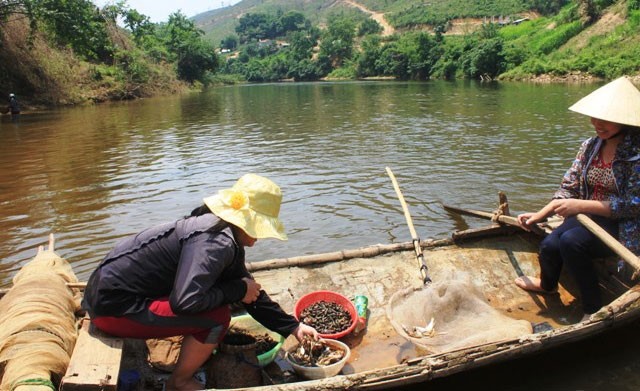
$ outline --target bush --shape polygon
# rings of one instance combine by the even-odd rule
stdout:
[[[538,41],[536,50],[546,55],[559,48],[570,39],[582,31],[583,27],[580,21],[574,21],[574,22],[556,27],[555,29]]]
[[[541,59],[531,59],[522,64],[521,68],[524,73],[535,75],[540,75],[548,72],[549,69],[548,64]]]
[[[356,69],[353,63],[347,62],[341,67],[334,70],[327,75],[327,78],[334,79],[356,79]]]

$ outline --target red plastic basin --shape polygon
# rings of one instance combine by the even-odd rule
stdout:
[[[337,333],[331,334],[325,334],[319,333],[321,338],[334,339],[340,338],[352,332],[356,325],[358,316],[354,304],[346,297],[338,293],[331,291],[321,290],[323,291],[315,291],[302,296],[296,303],[294,307],[294,315],[299,321],[301,313],[304,309],[317,302],[322,301],[335,303],[341,306],[348,311],[351,317],[352,321],[350,325],[347,329]]]

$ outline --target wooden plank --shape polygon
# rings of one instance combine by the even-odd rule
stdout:
[[[470,229],[461,231],[457,231],[453,232],[451,236],[454,241],[459,241],[467,239],[476,238],[482,237],[493,236],[514,230],[514,228],[498,224],[494,224],[490,226]]]
[[[501,215],[493,213],[481,211],[470,209],[461,208],[453,206],[442,204],[443,208],[448,211],[454,212],[460,214],[483,218],[487,219],[508,225],[522,228],[519,223],[516,217]],[[528,227],[532,232],[541,236],[545,236],[547,233],[537,224],[533,224]]]
[[[105,391],[116,390],[122,355],[123,339],[109,336],[92,326],[89,319],[85,318],[82,322],[77,341],[66,373],[62,380],[61,391],[73,391],[77,390],[90,391],[97,390]]]

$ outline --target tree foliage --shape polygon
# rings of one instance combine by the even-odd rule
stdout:
[[[45,29],[58,44],[70,46],[78,54],[90,60],[105,61],[111,60],[114,53],[114,47],[108,32],[109,24],[115,22],[104,18],[99,9],[90,0],[24,0],[31,18]]]
[[[144,73],[147,67],[143,65],[145,58],[160,62],[170,62],[175,64],[178,77],[189,82],[205,79],[206,74],[216,70],[218,62],[213,45],[203,38],[203,32],[195,26],[194,22],[179,12],[171,14],[167,23],[155,24],[150,21],[149,17],[127,7],[124,0],[100,9],[88,0],[11,0],[0,2],[0,15],[19,12],[27,15],[32,20],[34,28],[44,31],[58,45],[72,48],[75,53],[87,60],[99,63],[115,64],[136,75],[133,79],[145,80]],[[113,32],[118,29],[116,22],[120,17],[138,47],[118,47],[113,41]]]
[[[321,38],[320,51],[320,56],[327,58],[333,68],[339,68],[344,62],[352,57],[353,51],[355,32],[355,24],[353,20],[347,17],[341,16],[337,16],[330,19],[326,30]]]
[[[279,12],[275,14],[259,13],[247,13],[241,17],[235,30],[239,37],[240,43],[244,43],[264,39],[274,39],[278,37],[284,36],[289,32],[307,30],[312,26],[303,14],[297,11],[290,11],[285,13]]]

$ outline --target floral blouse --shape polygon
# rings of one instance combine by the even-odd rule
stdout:
[[[629,130],[619,145],[612,163],[612,170],[616,191],[607,197],[610,202],[611,218],[619,221],[619,233],[618,238],[621,243],[636,255],[640,255],[640,132]],[[588,186],[588,173],[602,145],[602,140],[596,137],[592,137],[583,142],[572,165],[564,176],[560,187],[552,198],[561,198],[592,199],[594,190]]]

